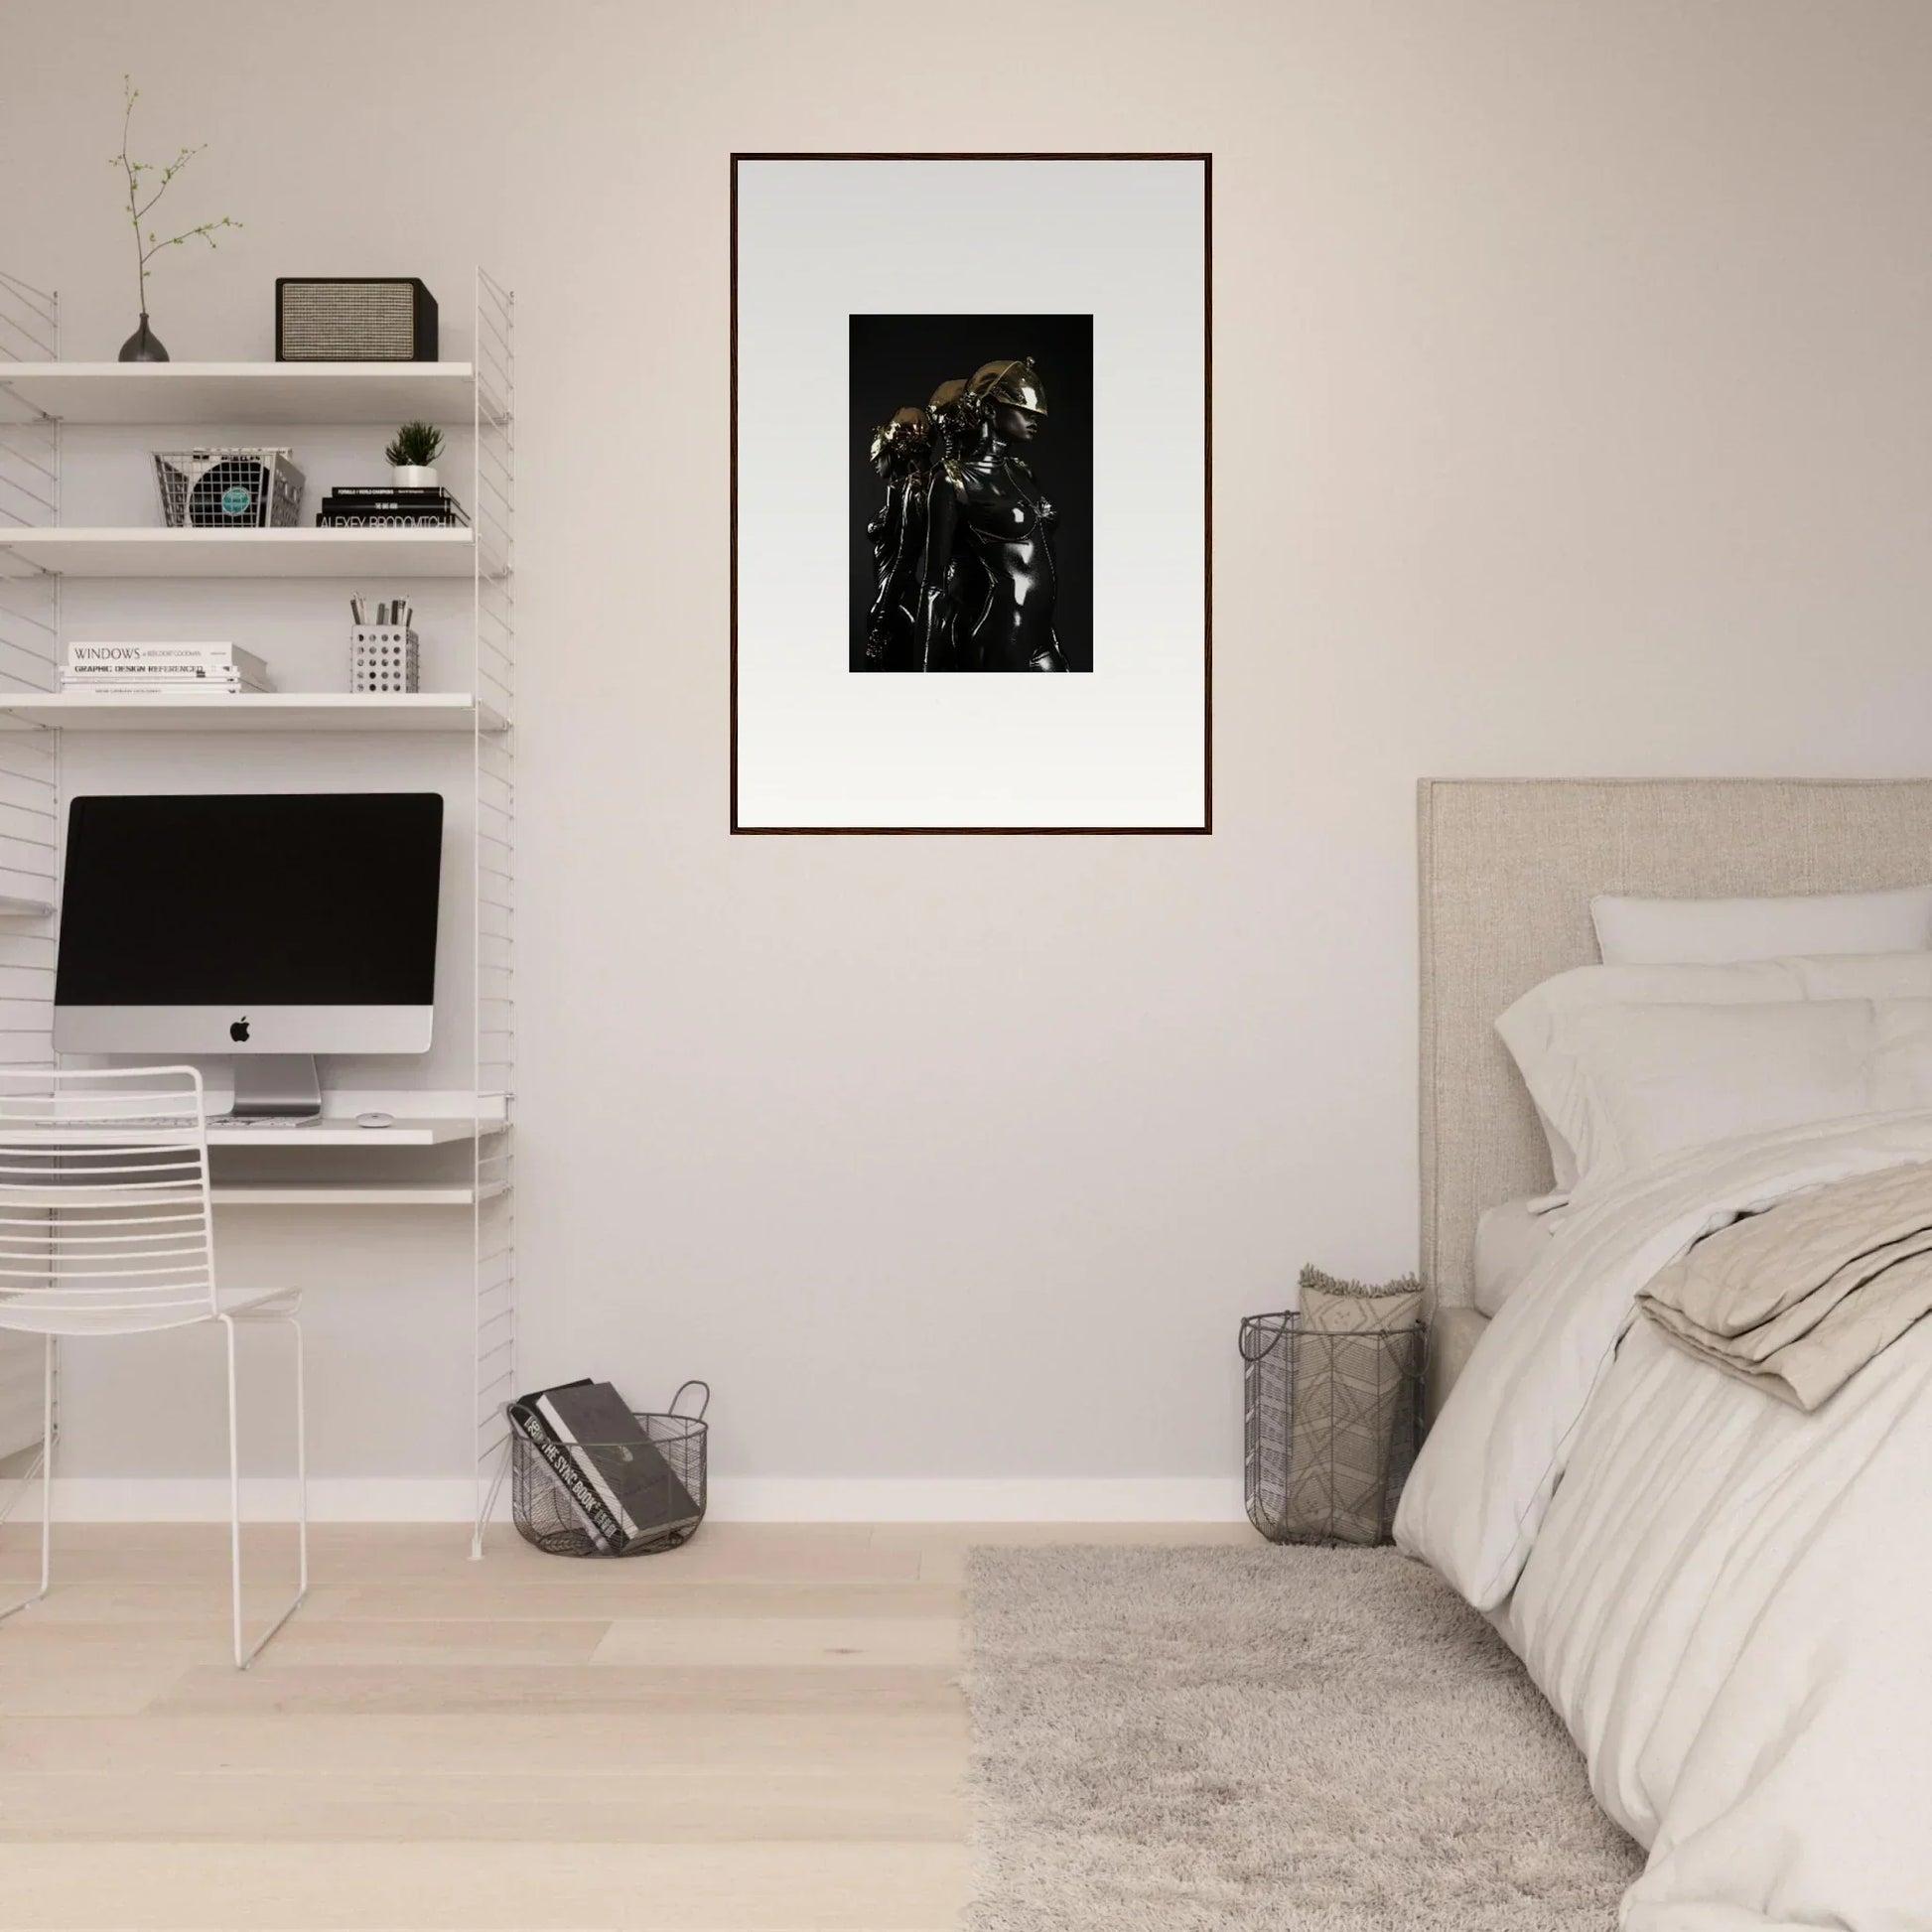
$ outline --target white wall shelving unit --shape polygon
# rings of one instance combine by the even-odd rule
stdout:
[[[289,1176],[215,1181],[216,1207],[442,1208],[468,1210],[474,1283],[472,1454],[479,1506],[472,1554],[481,1554],[483,1509],[507,1439],[501,1413],[517,1372],[512,1105],[515,1050],[514,993],[513,573],[514,428],[513,297],[482,269],[476,274],[473,360],[422,364],[140,363],[62,361],[59,299],[0,270],[0,1064],[51,1063],[63,741],[68,733],[318,734],[346,738],[345,759],[361,733],[465,735],[470,742],[472,881],[470,1085],[463,1096],[424,1092],[421,1114],[374,1133],[342,1119],[279,1132],[216,1129],[210,1143],[259,1150]],[[119,699],[59,691],[63,582],[72,578],[137,580],[357,578],[404,586],[417,579],[470,581],[473,646],[467,689],[396,696],[318,692]],[[253,531],[72,526],[62,520],[66,427],[389,425],[412,418],[470,424],[474,437],[467,530],[363,531],[306,527]],[[306,1152],[383,1149],[378,1161],[456,1142],[472,1147],[469,1176],[332,1179],[299,1173]],[[0,1346],[0,1397],[17,1367]],[[146,446],[134,439],[128,455],[145,463]]]

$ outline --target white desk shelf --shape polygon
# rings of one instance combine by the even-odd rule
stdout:
[[[25,694],[0,692],[0,725],[9,720],[25,726],[118,732],[259,732],[292,733],[384,732],[501,733],[506,727],[502,715],[468,693],[360,694],[344,693],[276,693],[200,696],[192,693],[126,697],[69,692]]]
[[[9,564],[69,577],[97,579],[178,578],[472,578],[479,558],[473,532],[466,528],[383,530],[302,527],[262,529],[185,529],[69,526],[0,529],[0,567]]]
[[[502,1408],[518,1386],[514,1151],[508,1096],[514,1091],[514,305],[507,290],[478,270],[468,361],[423,363],[121,362],[62,360],[60,299],[0,269],[0,1024],[14,1060],[53,1059],[55,888],[69,730],[104,735],[72,750],[91,784],[116,747],[105,734],[218,734],[233,742],[182,744],[180,761],[207,789],[232,751],[238,775],[248,734],[324,734],[330,742],[284,748],[309,766],[339,763],[346,779],[418,764],[444,771],[467,736],[468,786],[448,785],[470,919],[469,1012],[453,1012],[438,1063],[462,1091],[416,1089],[333,1098],[397,1114],[390,1129],[361,1129],[343,1117],[291,1128],[211,1128],[210,1143],[236,1173],[211,1184],[218,1209],[438,1208],[468,1237],[473,1290],[470,1334],[448,1339],[472,1358],[474,1404],[466,1425],[480,1501],[473,1555],[508,1442]],[[455,690],[397,696],[328,693],[123,695],[58,691],[64,646],[86,609],[168,613],[170,636],[211,582],[305,580],[408,589],[421,580],[462,587],[471,649],[461,670],[455,628],[438,642]],[[155,445],[306,443],[303,427],[388,429],[412,419],[460,432],[444,478],[466,502],[474,527],[216,529],[89,526],[63,520],[81,511],[63,491],[65,448],[82,448],[89,473],[122,463],[121,493],[93,499],[133,504],[135,482],[149,488]],[[376,760],[372,734],[443,734],[440,745],[386,746]],[[154,761],[176,750],[149,740],[124,747],[129,760]],[[94,590],[121,579],[133,592]]]
[[[469,1182],[315,1182],[309,1183],[225,1182],[217,1180],[210,1184],[210,1199],[217,1208],[239,1206],[360,1208],[474,1207],[480,1198],[479,1187]],[[483,1187],[481,1197],[488,1200],[501,1191],[500,1185]]]
[[[360,1128],[352,1118],[326,1118],[286,1127],[258,1127],[209,1123],[207,1139],[210,1149],[238,1148],[296,1154],[326,1149],[420,1149],[476,1140],[480,1125],[472,1116],[397,1117],[387,1129]],[[28,1128],[10,1129],[12,1140],[20,1145],[43,1144],[51,1148],[124,1145],[128,1137],[126,1128],[64,1126],[38,1131]],[[484,1136],[502,1131],[500,1124],[485,1121],[481,1129]],[[165,1136],[166,1129],[147,1130]]]
[[[164,364],[51,361],[0,363],[0,387],[29,408],[67,423],[96,425],[395,425],[407,420],[448,421],[471,416],[477,397],[475,368],[470,362],[378,363],[173,362]],[[485,395],[485,414],[499,407]]]
[[[470,1117],[407,1118],[397,1117],[389,1128],[363,1129],[352,1119],[324,1119],[284,1128],[209,1125],[209,1148],[247,1148],[252,1150],[300,1152],[322,1149],[425,1148],[476,1139],[478,1123]]]

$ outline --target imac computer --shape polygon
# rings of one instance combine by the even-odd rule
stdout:
[[[431,1045],[444,800],[435,793],[354,792],[75,797],[69,808],[63,875],[53,1040],[58,1052],[233,1057],[236,1119],[304,1119],[322,1111],[315,1054],[421,1054]]]

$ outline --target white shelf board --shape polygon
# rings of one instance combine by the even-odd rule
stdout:
[[[284,578],[319,577],[467,578],[474,572],[475,536],[469,528],[382,530],[304,527],[265,529],[168,529],[133,526],[0,529],[0,564],[12,559],[45,571],[86,578]]]
[[[9,719],[28,726],[118,732],[269,732],[281,733],[355,732],[470,732],[480,723],[485,733],[504,729],[502,716],[468,693],[360,694],[348,693],[268,693],[202,696],[193,692],[127,696],[62,692],[0,694],[0,723]],[[12,903],[25,913],[29,902],[0,900],[0,914]]]
[[[250,1127],[209,1125],[209,1147],[230,1147],[311,1149],[321,1147],[424,1147],[475,1139],[475,1119],[459,1117],[397,1117],[388,1129],[363,1129],[351,1118],[331,1117],[290,1127]]]
[[[52,902],[8,896],[0,896],[0,917],[23,918],[40,918],[52,916],[56,909]]]
[[[285,1127],[257,1127],[209,1124],[207,1137],[210,1148],[244,1147],[253,1149],[306,1151],[321,1148],[420,1148],[476,1139],[477,1125],[473,1118],[453,1116],[396,1118],[389,1128],[363,1129],[352,1119],[333,1116]],[[41,1144],[77,1147],[126,1144],[130,1129],[65,1125],[48,1129],[10,1128],[9,1139],[18,1144]],[[500,1133],[501,1124],[483,1123],[484,1134]],[[140,1133],[165,1131],[158,1129],[137,1129]]]
[[[228,1182],[215,1181],[210,1184],[210,1199],[215,1206],[330,1207],[462,1207],[475,1205],[479,1190],[471,1183],[329,1181],[305,1183]],[[502,1191],[501,1186],[485,1186],[483,1197],[489,1198]]]
[[[42,413],[73,424],[394,424],[416,419],[468,426],[473,414],[474,369],[469,362],[379,363],[172,362],[164,364],[71,361],[0,363],[0,387]]]

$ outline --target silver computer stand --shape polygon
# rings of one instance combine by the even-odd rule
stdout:
[[[321,1086],[316,1059],[312,1054],[235,1056],[231,1062],[234,1072],[232,1118],[239,1120],[312,1119],[322,1114]]]

